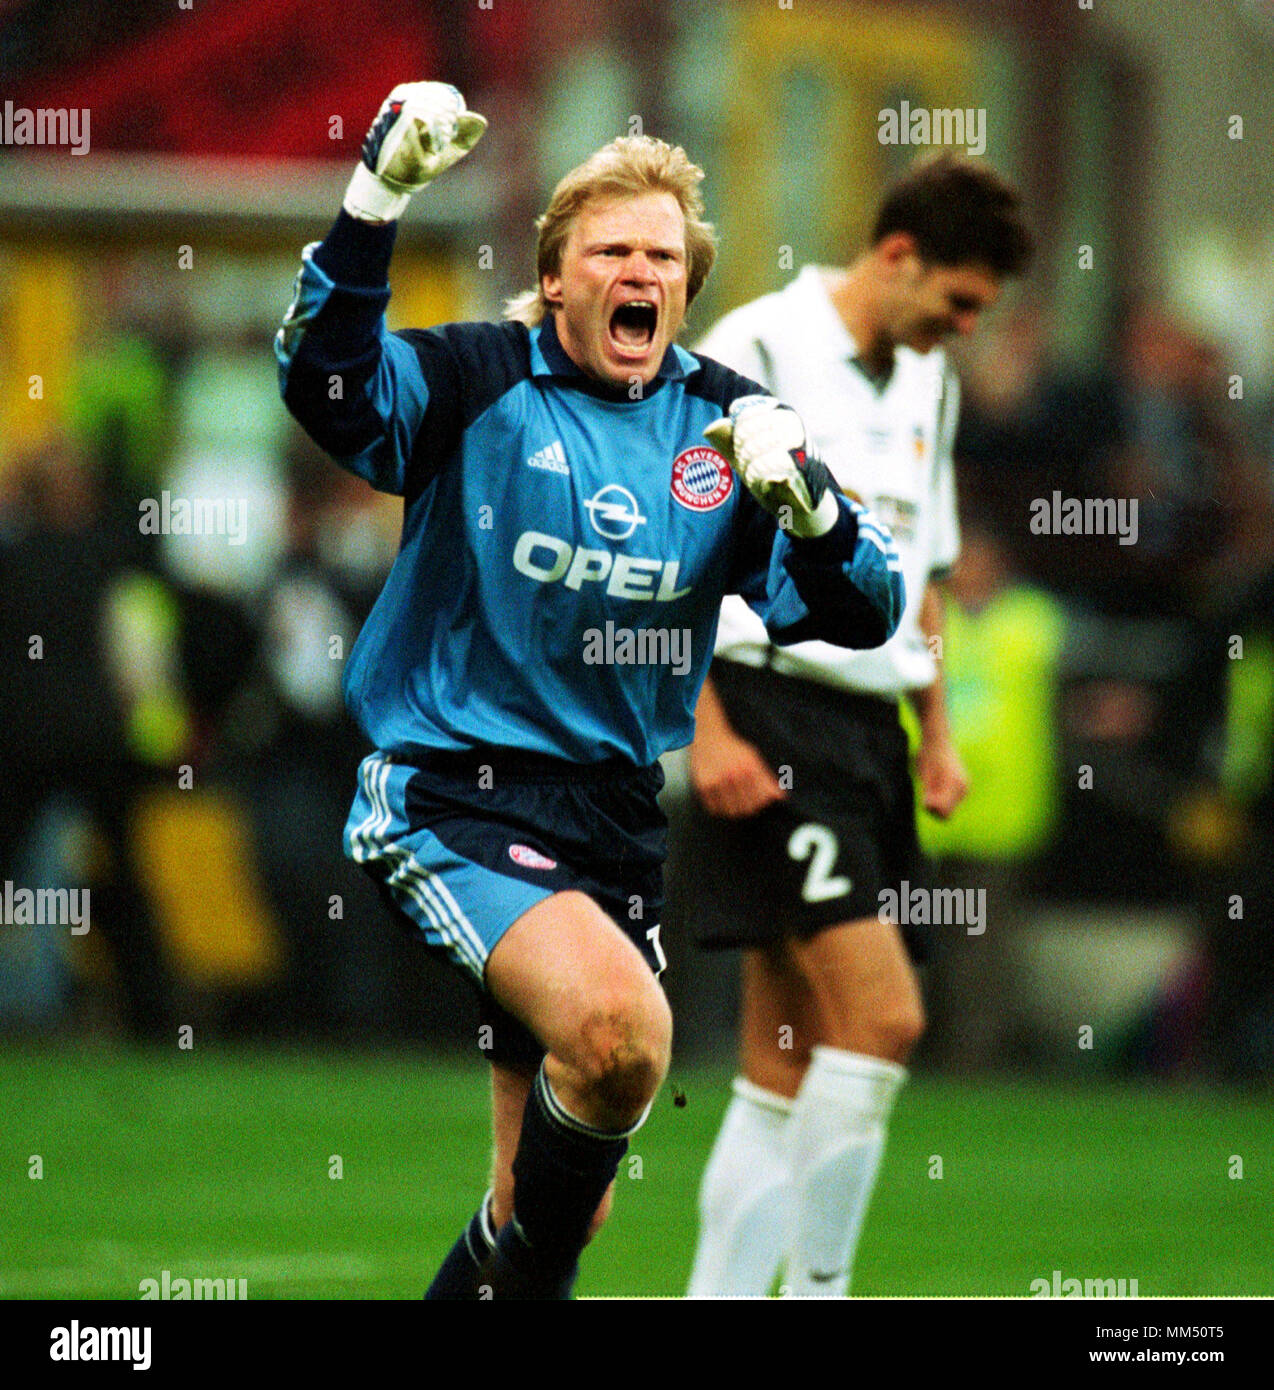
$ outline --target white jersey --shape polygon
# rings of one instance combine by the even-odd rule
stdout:
[[[801,415],[812,451],[824,461],[841,487],[856,494],[893,533],[906,588],[906,605],[896,634],[880,648],[856,652],[814,640],[779,649],[770,643],[762,623],[738,595],[724,600],[715,651],[719,656],[890,699],[934,683],[938,668],[917,620],[927,580],[954,564],[959,548],[952,453],[958,410],[958,383],[939,348],[923,355],[899,346],[890,377],[874,382],[857,362],[858,348],[828,296],[821,269],[807,266],[789,286],[733,311],[720,320],[695,349],[760,382]]]

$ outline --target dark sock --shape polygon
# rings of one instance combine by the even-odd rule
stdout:
[[[457,1300],[476,1301],[481,1297],[478,1285],[479,1268],[491,1253],[492,1243],[487,1233],[488,1222],[483,1220],[489,1198],[489,1193],[448,1254],[424,1296],[425,1300]]]
[[[627,1133],[610,1133],[592,1128],[566,1114],[550,1091],[542,1066],[527,1102],[514,1166],[514,1218],[497,1234],[496,1247],[483,1266],[478,1279],[496,1299],[569,1299],[579,1256],[585,1245],[591,1222],[628,1146]]]

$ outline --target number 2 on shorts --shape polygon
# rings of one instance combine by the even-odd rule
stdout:
[[[838,841],[832,831],[825,826],[815,823],[807,823],[798,827],[790,837],[787,848],[789,856],[798,862],[809,859],[810,863],[802,889],[802,900],[811,903],[822,902],[847,894],[852,886],[852,880],[844,875],[831,875],[838,856]]]

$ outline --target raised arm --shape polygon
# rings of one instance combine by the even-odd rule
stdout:
[[[404,493],[417,437],[433,393],[448,391],[446,358],[434,370],[420,344],[388,332],[383,318],[389,297],[388,270],[398,220],[411,196],[470,150],[487,127],[484,118],[466,110],[458,90],[444,83],[414,83],[395,86],[370,129],[336,223],[324,241],[305,247],[294,298],[275,341],[281,393],[290,411],[320,446],[379,490]]]

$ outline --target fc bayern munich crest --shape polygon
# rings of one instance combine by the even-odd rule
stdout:
[[[705,445],[697,445],[681,452],[674,460],[671,483],[672,496],[683,506],[693,511],[706,511],[718,507],[728,499],[734,487],[734,475],[725,458],[713,448]]]
[[[523,867],[540,870],[551,870],[557,867],[556,861],[525,845],[515,843],[509,847],[509,855],[514,861]]]

